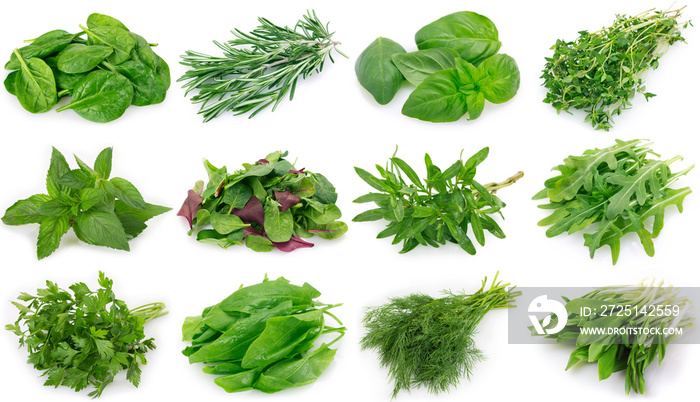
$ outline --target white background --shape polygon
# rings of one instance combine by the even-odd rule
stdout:
[[[646,256],[634,235],[624,239],[619,264],[612,266],[607,248],[590,260],[580,234],[549,239],[536,223],[546,215],[531,198],[565,156],[612,144],[615,139],[649,138],[663,158],[685,155],[677,170],[700,161],[698,146],[698,71],[700,36],[696,27],[684,31],[688,43],[675,44],[647,80],[647,88],[658,95],[649,102],[636,98],[610,132],[600,132],[583,123],[583,114],[557,116],[554,109],[540,101],[546,96],[538,76],[556,38],[574,39],[580,29],[596,30],[612,22],[616,13],[634,14],[653,7],[669,7],[665,2],[641,1],[532,2],[510,1],[353,2],[295,1],[237,2],[227,1],[182,2],[124,1],[114,2],[7,2],[0,17],[0,51],[7,55],[23,41],[55,28],[77,31],[91,12],[109,13],[158,46],[155,51],[169,63],[174,80],[184,73],[178,57],[187,49],[216,53],[212,40],[227,41],[233,28],[254,29],[258,15],[282,25],[295,23],[307,9],[315,9],[322,21],[329,21],[350,60],[339,57],[320,74],[298,84],[296,98],[251,119],[226,115],[204,125],[177,82],[161,105],[129,108],[123,117],[109,124],[90,123],[71,111],[33,115],[22,109],[15,98],[1,90],[2,144],[0,151],[0,213],[19,199],[42,191],[52,147],[90,162],[104,147],[114,146],[113,175],[126,178],[138,187],[147,201],[172,207],[173,211],[149,221],[149,228],[130,244],[130,253],[79,243],[71,231],[64,238],[58,251],[41,262],[35,259],[36,225],[13,227],[0,224],[0,323],[14,322],[17,313],[8,301],[23,291],[32,292],[50,278],[65,287],[82,280],[95,287],[98,269],[114,279],[117,296],[133,307],[153,301],[164,301],[171,313],[148,324],[147,335],[156,338],[158,349],[149,354],[139,390],[122,379],[109,386],[101,400],[206,399],[269,400],[389,400],[391,387],[373,352],[360,352],[363,309],[415,291],[437,295],[443,289],[475,291],[484,275],[490,278],[500,269],[500,278],[520,286],[598,286],[635,283],[649,275],[681,286],[700,286],[697,257],[698,194],[688,196],[683,215],[669,209],[654,259]],[[255,392],[227,395],[181,354],[180,327],[183,319],[226,297],[240,285],[260,282],[266,272],[272,279],[282,275],[299,284],[308,281],[322,292],[322,302],[345,304],[335,311],[349,329],[331,366],[316,384],[270,396]],[[380,106],[359,86],[354,73],[354,60],[377,35],[391,38],[414,51],[413,35],[420,27],[451,12],[473,10],[489,17],[499,29],[503,52],[515,58],[521,70],[521,87],[516,97],[504,105],[487,105],[479,120],[442,124],[427,123],[401,116],[400,109],[412,88],[407,85],[388,106]],[[351,230],[335,242],[313,239],[317,246],[287,254],[276,251],[262,255],[242,247],[225,250],[188,238],[186,220],[175,215],[189,187],[207,176],[200,162],[203,157],[232,171],[277,149],[288,150],[296,166],[325,174],[339,190],[339,205]],[[487,145],[492,153],[476,175],[481,182],[500,181],[523,169],[525,178],[499,194],[507,204],[501,224],[508,237],[502,240],[487,236],[487,245],[471,257],[455,246],[424,248],[399,256],[400,247],[374,238],[384,225],[379,222],[354,224],[349,220],[368,206],[350,202],[371,189],[354,174],[353,165],[372,170],[375,163],[384,164],[398,144],[400,156],[419,170],[426,151],[443,169],[455,161],[463,149],[465,158]],[[572,347],[557,345],[507,345],[506,311],[494,311],[483,320],[476,342],[489,358],[477,365],[473,377],[448,394],[435,397],[422,390],[401,394],[397,400],[459,400],[515,394],[529,400],[562,397],[573,400],[625,400],[622,372],[599,384],[595,365],[563,371]],[[87,394],[44,387],[11,333],[3,330],[0,334],[0,382],[4,398],[85,400]],[[700,351],[699,345],[672,345],[661,368],[654,363],[646,373],[648,400],[682,398],[696,389]],[[700,171],[694,171],[677,185],[700,189]],[[683,17],[700,20],[700,4],[692,0]]]

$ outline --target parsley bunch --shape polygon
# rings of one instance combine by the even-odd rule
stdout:
[[[560,174],[545,181],[545,188],[537,194],[532,199],[548,199],[549,203],[538,206],[553,212],[539,222],[540,226],[552,226],[546,231],[547,238],[566,233],[570,234],[595,226],[595,232],[584,234],[585,245],[589,247],[592,259],[596,250],[608,245],[611,249],[613,265],[619,258],[621,238],[629,233],[637,233],[647,255],[653,256],[655,252],[652,240],[658,236],[663,227],[666,208],[674,204],[681,213],[683,199],[691,192],[690,188],[672,189],[671,185],[691,170],[693,166],[675,173],[671,172],[669,165],[682,158],[678,156],[668,160],[657,160],[649,144],[639,140],[624,141],[618,140],[616,144],[607,148],[588,150],[580,156],[570,156],[564,160],[564,164],[554,167]],[[651,217],[654,222],[651,233],[644,224]]]
[[[551,104],[559,112],[574,109],[584,110],[587,114],[585,120],[597,129],[608,130],[613,126],[612,117],[631,107],[630,100],[639,92],[648,99],[656,95],[646,91],[644,84],[644,75],[650,69],[657,69],[659,60],[672,44],[684,40],[680,33],[680,27],[686,28],[690,23],[678,23],[682,8],[671,11],[658,11],[650,10],[635,16],[617,15],[614,25],[595,32],[579,31],[580,36],[574,41],[557,40],[553,48],[554,54],[546,59],[546,64],[541,77],[548,92],[543,102]]]
[[[76,392],[91,386],[95,388],[87,395],[98,398],[120,371],[126,370],[126,379],[138,388],[141,372],[140,365],[146,364],[145,353],[155,347],[153,338],[145,339],[143,323],[165,314],[163,303],[152,303],[130,310],[124,301],[117,299],[112,289],[113,282],[100,271],[98,283],[102,288],[93,292],[82,282],[74,284],[69,287],[73,294],[58,287],[56,283],[46,281],[46,289],[38,289],[36,297],[22,292],[17,299],[28,304],[12,302],[20,311],[17,322],[5,326],[19,337],[20,346],[26,346],[29,353],[28,361],[47,378],[44,385],[57,387],[61,385],[73,388]]]

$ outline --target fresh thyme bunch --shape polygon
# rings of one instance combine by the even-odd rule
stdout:
[[[180,63],[191,68],[178,81],[185,81],[186,95],[195,90],[200,91],[190,99],[194,104],[201,104],[200,112],[206,122],[228,111],[236,115],[250,113],[251,117],[273,104],[273,111],[286,95],[292,100],[299,77],[306,78],[315,71],[320,73],[327,57],[334,63],[331,52],[334,50],[347,57],[335,47],[341,43],[332,40],[333,32],[317,18],[315,11],[310,11],[292,29],[276,25],[264,18],[258,18],[261,25],[250,33],[245,33],[238,29],[231,31],[236,38],[224,43],[213,41],[224,53],[224,57],[216,57],[188,50]]]
[[[684,7],[676,10],[666,11],[649,10],[635,16],[617,15],[614,25],[595,32],[579,31],[580,36],[574,41],[557,40],[552,48],[554,52],[552,56],[547,58],[543,73],[544,85],[548,90],[544,102],[552,105],[559,112],[564,111],[569,112],[570,108],[584,110],[587,114],[585,120],[597,129],[608,130],[613,126],[612,117],[631,107],[630,100],[639,92],[648,99],[656,95],[646,91],[644,83],[645,72],[658,67],[659,60],[672,44],[684,40],[680,33],[680,27],[686,28],[690,22],[681,23],[677,21]]]
[[[458,385],[463,376],[469,377],[475,363],[483,359],[483,353],[475,347],[473,337],[482,318],[493,309],[514,307],[514,300],[520,293],[506,287],[511,285],[496,282],[497,274],[489,288],[485,277],[480,288],[475,294],[457,294],[445,291],[446,297],[436,298],[422,294],[414,294],[404,297],[393,298],[385,305],[368,309],[363,320],[367,332],[361,341],[362,350],[373,349],[379,353],[381,366],[389,368],[389,376],[394,379],[394,388],[392,396],[396,397],[401,390],[409,391],[424,385],[430,393],[438,394]]]

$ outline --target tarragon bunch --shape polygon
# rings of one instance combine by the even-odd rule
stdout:
[[[587,363],[597,363],[599,380],[608,379],[613,372],[625,370],[625,390],[628,395],[631,390],[641,394],[645,393],[646,386],[644,378],[645,369],[658,357],[659,366],[664,359],[667,345],[681,336],[693,326],[695,319],[689,315],[693,306],[692,301],[681,295],[681,289],[670,286],[664,287],[662,282],[658,284],[641,284],[637,286],[619,287],[607,287],[595,290],[573,300],[564,298],[569,316],[566,326],[559,333],[546,335],[545,338],[554,338],[558,342],[576,342],[576,349],[571,353],[566,370],[580,362]],[[612,328],[628,330],[631,335],[582,333],[582,328]],[[583,308],[596,313],[582,316]],[[652,335],[651,330],[667,330],[666,335],[662,332]],[[549,325],[555,325],[557,321],[555,317]],[[533,330],[532,335],[539,335]],[[631,331],[637,331],[636,335]]]
[[[46,179],[47,194],[37,194],[17,202],[8,208],[2,220],[6,225],[40,224],[37,245],[37,259],[46,258],[58,248],[61,238],[71,227],[79,239],[89,244],[129,251],[128,241],[139,235],[148,226],[144,223],[154,217],[170,210],[170,208],[146,203],[138,190],[128,180],[118,177],[110,178],[112,167],[112,148],[106,148],[97,157],[92,168],[76,156],[79,169],[70,169],[65,157],[54,147]]]
[[[152,319],[164,315],[165,304],[153,303],[130,310],[124,301],[117,299],[112,289],[113,281],[100,272],[98,282],[101,288],[92,292],[84,282],[76,283],[68,287],[72,293],[62,289],[55,283],[47,280],[45,289],[38,289],[36,297],[24,292],[17,298],[26,304],[12,302],[20,311],[17,322],[5,326],[19,337],[20,346],[26,346],[29,353],[28,361],[47,378],[44,385],[57,387],[61,385],[73,388],[76,392],[91,386],[95,388],[88,395],[98,398],[119,372],[126,370],[126,379],[138,388],[140,382],[141,370],[140,365],[146,364],[145,352],[155,348],[154,339],[144,339],[144,323]]]
[[[674,11],[660,11],[650,10],[635,16],[618,15],[613,25],[595,32],[581,31],[579,37],[574,41],[557,40],[553,48],[553,56],[545,58],[546,64],[541,77],[544,81],[543,86],[549,90],[543,102],[551,104],[558,112],[579,109],[587,113],[585,120],[597,129],[609,130],[613,123],[612,118],[633,105],[629,102],[638,92],[648,99],[656,95],[646,91],[644,80],[645,74],[651,69],[657,69],[659,60],[672,44],[684,40],[680,33],[680,28],[689,26],[689,22],[682,23],[678,21],[682,8]]]
[[[547,237],[553,237],[565,233],[571,234],[592,227],[594,231],[583,235],[592,259],[596,250],[607,245],[611,250],[613,265],[618,261],[621,238],[629,233],[637,233],[647,255],[653,256],[655,252],[652,239],[658,236],[663,227],[666,208],[674,204],[681,213],[683,199],[691,192],[690,188],[672,189],[671,185],[690,171],[693,166],[673,174],[669,166],[682,158],[678,156],[668,160],[655,159],[656,154],[650,148],[651,143],[640,140],[622,141],[616,139],[616,144],[608,148],[588,150],[580,156],[570,156],[564,160],[564,164],[554,167],[560,174],[545,181],[545,188],[532,198],[536,200],[548,198],[549,202],[538,207],[552,211],[550,215],[539,222],[539,226],[550,226],[546,233]],[[644,223],[653,217],[653,226],[650,232]]]
[[[520,172],[501,183],[491,183],[483,185],[475,180],[477,166],[487,158],[490,149],[484,147],[465,162],[460,159],[444,171],[434,165],[429,155],[425,155],[427,178],[423,182],[416,172],[403,160],[393,156],[385,168],[375,165],[382,178],[378,178],[363,169],[355,167],[357,173],[368,185],[381,192],[366,194],[353,201],[359,203],[374,202],[378,207],[357,215],[352,221],[359,222],[374,221],[382,219],[389,221],[387,228],[378,234],[377,238],[394,237],[392,244],[404,243],[400,253],[407,253],[420,245],[438,247],[449,242],[458,244],[463,250],[472,255],[476,253],[476,249],[468,234],[469,226],[478,244],[484,246],[486,230],[498,238],[505,238],[505,234],[490,215],[499,213],[505,205],[494,193],[498,190],[512,184],[524,175]],[[410,183],[405,182],[402,172],[406,175]]]

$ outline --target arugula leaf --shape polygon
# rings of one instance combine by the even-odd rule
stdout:
[[[647,255],[653,256],[655,252],[652,239],[658,236],[663,226],[665,207],[675,204],[682,213],[682,201],[690,192],[689,188],[675,190],[670,186],[691,170],[693,166],[676,173],[671,173],[670,164],[682,158],[678,157],[667,160],[652,159],[649,155],[654,155],[649,143],[644,143],[640,140],[623,141],[617,140],[617,144],[607,148],[588,150],[581,156],[570,156],[564,160],[564,164],[554,168],[562,174],[545,181],[545,188],[533,199],[547,199],[551,203],[539,206],[552,211],[550,215],[539,222],[540,226],[551,226],[547,231],[547,237],[553,237],[565,233],[571,234],[592,227],[596,231],[584,234],[584,245],[588,247],[592,259],[596,250],[604,246],[610,246],[613,265],[618,261],[621,246],[621,238],[630,232],[636,232]],[[649,232],[643,225],[650,217],[654,217],[653,231]]]

